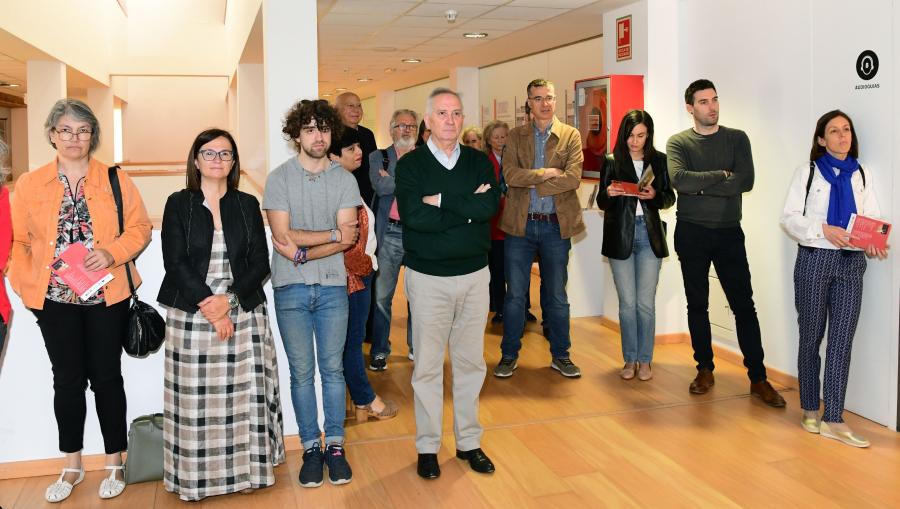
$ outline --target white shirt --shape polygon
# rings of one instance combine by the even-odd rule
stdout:
[[[797,240],[800,245],[828,249],[839,249],[824,237],[822,225],[827,224],[827,217],[831,187],[814,165],[813,169],[815,173],[809,191],[809,195],[805,198],[810,169],[809,161],[799,164],[795,171],[787,194],[781,219],[781,224],[789,236]],[[874,192],[875,186],[873,172],[868,165],[860,164],[865,175],[865,186],[859,170],[855,172],[851,179],[851,184],[858,214],[880,219],[881,212]],[[806,204],[806,215],[802,213]],[[839,170],[835,169],[838,175]]]
[[[373,270],[378,270],[377,259],[375,255],[377,247],[377,242],[375,234],[375,221],[373,212],[367,205],[363,204],[368,218],[368,235],[364,253],[369,256],[372,262]]]
[[[633,160],[634,169],[637,177],[637,181],[640,181],[643,171],[644,165],[644,161],[637,161]],[[636,207],[635,216],[640,216],[644,215],[640,199],[639,199]]]

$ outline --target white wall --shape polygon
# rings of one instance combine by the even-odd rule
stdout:
[[[450,81],[448,77],[442,79],[433,81],[396,91],[394,101],[395,109],[410,109],[416,112],[421,119],[424,114],[427,98],[434,89],[440,87],[450,88]]]
[[[179,161],[184,160],[194,138],[203,130],[210,127],[228,128],[228,109],[225,99],[229,81],[224,77],[127,77],[128,87],[128,103],[124,111],[124,126],[123,139],[125,160],[134,162]]]
[[[603,39],[599,37],[480,69],[480,102],[483,108],[493,109],[494,99],[498,102],[507,101],[511,109],[514,103],[522,107],[526,98],[526,85],[535,78],[547,79],[555,83],[557,97],[557,116],[565,121],[565,104],[574,100],[574,81],[582,79],[596,77],[601,74],[603,54]],[[483,125],[482,118],[467,120],[467,124]]]
[[[11,165],[13,176],[17,176],[28,171],[28,145],[27,122],[27,108],[13,108],[10,114],[10,124],[11,136],[10,140],[11,156]]]
[[[647,20],[656,36],[663,25],[654,23],[654,17],[668,16],[668,40],[649,38],[649,58],[635,45],[635,60],[646,68],[614,62],[612,43],[607,50],[604,73],[636,72],[645,75],[647,107],[656,120],[657,148],[662,148],[669,135],[693,125],[683,106],[683,89],[693,80],[704,76],[715,82],[721,103],[721,124],[747,131],[752,144],[756,175],[754,191],[744,194],[744,231],[768,366],[795,375],[798,334],[793,299],[792,270],[797,247],[778,226],[783,200],[793,169],[807,158],[816,119],[830,109],[841,108],[854,118],[861,148],[861,159],[878,183],[876,190],[884,215],[897,222],[896,187],[893,153],[899,132],[892,122],[897,106],[891,66],[898,54],[892,44],[892,30],[897,28],[900,7],[888,0],[854,4],[852,8],[837,0],[785,2],[770,0],[750,3],[733,0],[686,0],[676,4],[659,0],[645,0],[609,13],[604,20],[604,32],[612,33],[615,18],[630,11],[635,12],[635,43],[648,36],[638,20]],[[846,407],[880,423],[891,424],[896,421],[898,284],[896,252],[888,262],[870,261],[866,277],[863,310],[856,337]],[[673,259],[662,273],[657,306],[679,302],[681,317],[658,315],[658,331],[685,331],[681,276]],[[879,89],[855,90],[862,81],[853,70],[857,55],[864,49],[876,50],[883,65],[876,79]],[[850,39],[835,36],[850,27],[856,35]],[[724,345],[736,348],[735,343],[720,340]],[[669,59],[657,58],[657,51]],[[677,54],[668,51],[674,44]]]

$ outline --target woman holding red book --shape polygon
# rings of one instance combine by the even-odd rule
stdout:
[[[786,232],[799,243],[794,272],[795,304],[797,309],[799,330],[798,376],[803,413],[801,424],[805,430],[857,447],[869,447],[869,441],[853,432],[842,419],[849,371],[852,344],[860,313],[866,257],[884,259],[888,250],[870,247],[863,252],[850,244],[851,238],[846,229],[853,213],[876,218],[881,214],[874,190],[873,175],[858,162],[859,146],[852,119],[840,110],[833,110],[820,117],[815,128],[809,160],[795,170],[785,203],[781,223]],[[824,413],[819,417],[820,391],[819,376],[821,364],[819,350],[828,323],[828,341],[824,374]]]

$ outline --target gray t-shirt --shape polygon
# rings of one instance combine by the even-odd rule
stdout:
[[[354,208],[362,204],[357,182],[351,174],[335,163],[323,172],[316,174],[311,173],[302,168],[297,157],[292,157],[268,174],[262,205],[263,210],[277,210],[289,212],[291,230],[326,231],[337,228],[337,211],[344,208]],[[347,278],[342,252],[325,258],[311,260],[305,264],[294,266],[293,262],[273,250],[271,275],[273,288],[294,284],[333,286],[346,286]]]

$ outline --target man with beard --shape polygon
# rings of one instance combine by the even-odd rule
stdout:
[[[317,487],[323,483],[323,468],[327,465],[331,484],[349,483],[353,475],[344,450],[345,381],[343,375],[343,355],[348,319],[347,276],[342,253],[356,242],[357,235],[357,206],[362,204],[355,179],[338,164],[329,160],[327,152],[333,136],[339,139],[341,126],[337,112],[324,101],[301,100],[288,112],[282,131],[293,141],[298,153],[272,171],[267,179],[262,208],[266,211],[274,248],[271,275],[278,326],[289,364],[292,400],[304,453],[299,478],[303,487]],[[321,446],[321,430],[318,423],[317,398],[314,380],[317,365],[321,377],[324,414],[324,454]]]
[[[369,369],[375,371],[382,371],[386,369],[386,362],[391,353],[390,332],[393,299],[403,258],[403,227],[394,193],[397,161],[415,147],[418,123],[417,113],[408,109],[401,109],[394,112],[390,125],[390,131],[393,143],[390,147],[373,152],[369,157],[369,176],[378,199],[378,209],[375,213],[376,221],[377,255],[379,267],[374,284],[374,312],[372,330]],[[414,358],[411,337],[411,328],[407,326],[407,341],[409,352],[409,359]]]
[[[783,408],[785,401],[767,381],[760,328],[752,296],[751,278],[740,221],[742,212],[742,194],[753,189],[754,169],[749,139],[743,131],[719,125],[719,99],[714,84],[705,78],[690,83],[685,93],[686,110],[693,116],[694,128],[672,135],[666,149],[672,185],[678,191],[677,218],[674,242],[681,266],[687,303],[688,323],[698,374],[689,387],[690,394],[706,394],[714,384],[714,365],[708,309],[710,264],[714,264],[718,278],[735,317],[738,340],[750,381],[750,392],[770,406]]]

